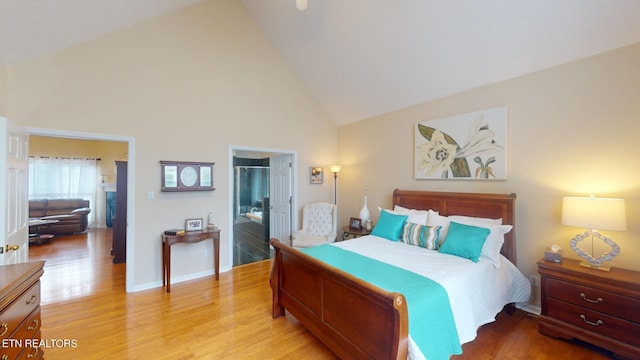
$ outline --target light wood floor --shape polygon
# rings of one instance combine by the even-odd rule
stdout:
[[[290,316],[273,320],[270,315],[269,260],[236,267],[232,271],[221,274],[218,283],[211,277],[171,285],[173,290],[169,295],[161,288],[129,294],[124,292],[125,264],[113,265],[109,255],[111,230],[100,229],[81,235],[58,237],[49,244],[30,247],[30,260],[46,260],[45,273],[42,279],[42,339],[72,340],[77,346],[50,347],[44,350],[47,360],[66,359],[227,359],[335,359],[334,355]],[[551,339],[538,333],[536,320],[521,311],[509,316],[501,313],[496,322],[481,327],[477,339],[463,346],[464,354],[451,359],[585,359],[598,360],[611,358],[604,351],[579,343]]]

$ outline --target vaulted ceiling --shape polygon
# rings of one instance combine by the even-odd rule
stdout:
[[[265,35],[337,125],[345,124],[557,65],[640,41],[640,1],[632,0],[308,0],[308,8],[302,12],[296,9],[295,0],[205,0],[210,1],[240,1]],[[0,61],[6,64],[20,63],[94,38],[200,1],[193,0],[0,0]]]

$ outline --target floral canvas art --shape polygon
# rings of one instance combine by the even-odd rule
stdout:
[[[490,109],[417,123],[415,130],[415,179],[481,179],[488,180],[495,179],[502,180],[506,179],[506,151],[507,107],[499,107]]]

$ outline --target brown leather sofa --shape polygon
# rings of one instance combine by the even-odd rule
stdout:
[[[82,199],[34,199],[29,201],[29,219],[58,220],[55,224],[40,225],[37,232],[41,234],[51,234],[55,235],[79,233],[85,231],[88,225],[88,215],[91,211],[89,201]],[[30,229],[30,233],[35,232]]]

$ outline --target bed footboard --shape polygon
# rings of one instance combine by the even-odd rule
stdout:
[[[408,318],[406,301],[403,295],[393,292],[387,292],[285,245],[276,239],[271,239],[270,243],[275,250],[270,280],[272,291],[272,316],[276,318],[288,311],[337,355],[342,358],[361,359],[406,359],[408,348]]]

